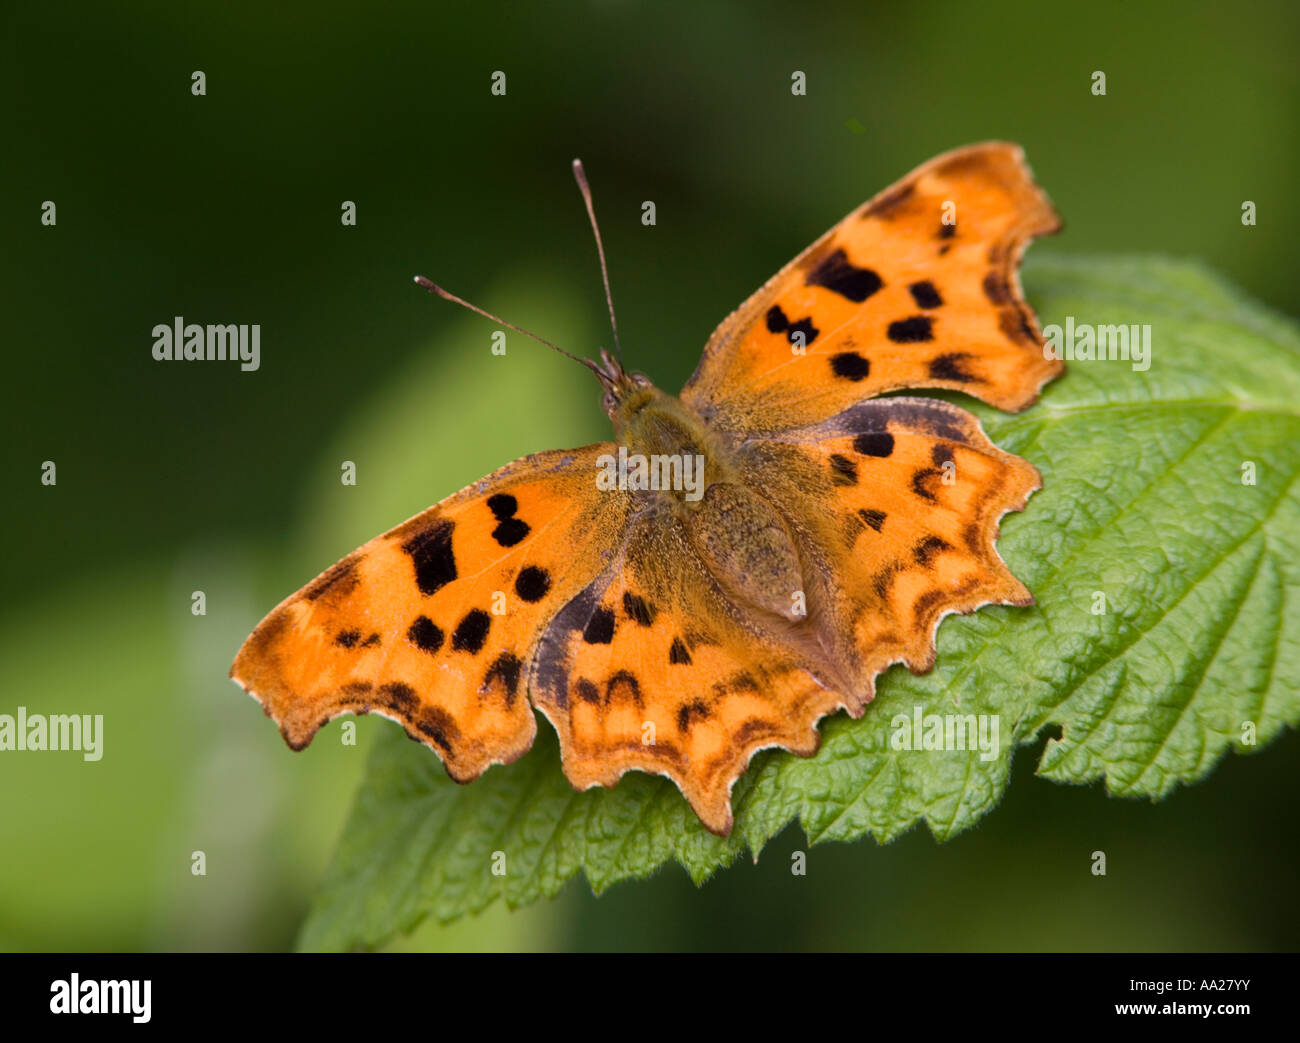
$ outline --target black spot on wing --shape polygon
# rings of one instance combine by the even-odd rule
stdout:
[[[675,637],[670,648],[669,657],[669,663],[675,665],[691,665],[692,659],[686,646],[682,641],[680,637]]]
[[[915,343],[933,340],[932,322],[929,316],[914,316],[893,322],[887,328],[887,335],[891,341],[898,343]]]
[[[931,281],[925,280],[910,284],[909,290],[918,307],[930,309],[942,306],[943,299]]]
[[[607,644],[611,643],[615,627],[615,618],[612,610],[604,607],[599,607],[594,610],[583,630],[584,641],[589,644]]]
[[[857,484],[858,478],[857,466],[854,460],[837,453],[831,455],[829,459],[831,471],[831,477],[833,484],[840,486],[852,486]]]
[[[856,352],[842,352],[831,357],[830,362],[833,373],[838,377],[857,382],[867,377],[870,372],[870,361]]]
[[[866,432],[855,436],[853,444],[855,451],[862,455],[884,458],[889,457],[894,449],[894,436],[886,432]]]
[[[882,288],[883,282],[876,272],[868,268],[860,268],[850,263],[844,249],[836,249],[807,274],[805,284],[820,286],[856,303],[861,303]]]
[[[930,502],[937,502],[935,493],[929,486],[932,480],[941,477],[941,471],[931,468],[917,470],[912,474],[911,487],[916,494]]]
[[[932,379],[966,383],[977,381],[979,378],[963,370],[961,364],[965,359],[972,357],[967,353],[950,353],[937,356],[928,363],[929,375]]]
[[[347,630],[341,632],[336,635],[334,643],[345,648],[351,648],[357,645],[360,640],[360,632],[356,630]]]
[[[787,337],[791,344],[810,345],[820,333],[813,324],[809,316],[790,325]],[[801,334],[803,339],[798,339]]]
[[[500,522],[493,531],[492,535],[498,544],[504,547],[515,546],[528,535],[530,528],[525,522],[516,518],[510,518]]]
[[[698,700],[691,703],[683,705],[678,709],[677,722],[679,731],[686,732],[690,728],[693,718],[706,719],[710,712],[706,704]]]
[[[504,547],[515,546],[528,535],[530,528],[525,522],[514,516],[518,508],[518,500],[511,494],[496,494],[488,499],[487,505],[499,523],[494,529],[492,534],[497,543]]]
[[[512,706],[517,694],[518,686],[522,664],[520,659],[511,652],[503,652],[498,656],[489,669],[485,677],[483,689],[488,689],[494,681],[500,680],[505,690],[507,707]]]
[[[521,570],[516,579],[515,588],[519,597],[528,603],[534,603],[540,600],[549,591],[551,582],[549,574],[546,570],[533,566],[528,566]]]
[[[913,547],[913,554],[916,561],[921,566],[928,567],[934,554],[952,549],[948,542],[937,536],[926,536]]]
[[[417,585],[423,595],[429,596],[458,577],[452,543],[454,523],[448,520],[441,520],[413,536],[403,545],[403,549],[412,559]]]
[[[428,706],[422,712],[415,722],[418,730],[447,752],[452,753],[451,741],[459,737],[459,730],[450,715],[440,708]]]
[[[768,330],[773,333],[786,332],[788,341],[792,344],[800,343],[804,346],[811,344],[819,334],[812,322],[810,316],[791,323],[779,305],[775,305],[766,313],[766,325]]]
[[[383,699],[387,708],[408,715],[412,714],[418,706],[418,700],[415,690],[408,685],[398,682],[381,685],[379,689],[379,694]]]
[[[628,670],[619,670],[611,676],[606,686],[606,702],[611,703],[618,699],[630,699],[639,706],[644,705],[638,679]]]
[[[476,654],[481,650],[486,640],[491,624],[491,617],[482,609],[473,609],[463,617],[453,634],[452,641],[452,650],[465,651]]]
[[[860,509],[858,513],[864,524],[871,528],[876,532],[880,531],[887,517],[886,513],[875,509]]]
[[[408,640],[422,650],[431,653],[436,653],[442,646],[444,642],[444,632],[427,617],[421,615],[412,623],[407,632]]]
[[[625,611],[629,617],[642,626],[648,627],[652,625],[657,611],[643,598],[629,591],[623,594],[623,604]]]
[[[983,281],[982,287],[985,295],[992,304],[1000,306],[1010,303],[1011,297],[1009,287],[1004,277],[996,269],[987,273]]]

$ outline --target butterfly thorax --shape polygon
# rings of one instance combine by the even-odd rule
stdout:
[[[725,466],[723,449],[716,434],[710,431],[702,419],[679,399],[647,383],[628,389],[609,412],[616,439],[631,453],[646,455],[703,455],[716,466]]]

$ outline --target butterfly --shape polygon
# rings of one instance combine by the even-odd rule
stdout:
[[[992,445],[971,413],[942,400],[884,393],[921,388],[955,389],[1008,412],[1028,408],[1063,365],[1048,355],[1018,280],[1018,262],[1030,238],[1059,230],[1059,218],[1014,144],[992,142],[961,148],[929,161],[833,226],[720,324],[680,396],[668,395],[605,349],[584,363],[599,379],[614,438],[596,445],[539,453],[514,461],[360,547],[273,609],[241,646],[230,675],[261,702],[293,749],[303,749],[321,726],[342,713],[379,713],[437,753],[451,777],[462,784],[525,753],[535,740],[538,710],[558,732],[564,773],[576,789],[613,785],[630,769],[670,777],[706,828],[722,836],[732,828],[731,790],[758,749],[777,747],[805,757],[816,753],[819,719],[840,710],[859,718],[873,697],[876,675],[899,661],[918,674],[932,668],[939,620],[989,604],[1030,605],[1033,597],[1003,563],[994,545],[1002,514],[1023,508],[1041,479],[1033,465]],[[574,167],[595,229],[590,190],[577,162]],[[467,304],[429,281],[416,280],[434,293]],[[597,228],[596,237],[608,297],[608,274]]]

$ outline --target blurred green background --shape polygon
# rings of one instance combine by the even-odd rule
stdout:
[[[105,758],[85,764],[76,753],[0,755],[0,949],[287,949],[324,869],[380,718],[360,719],[358,747],[341,746],[337,722],[298,756],[225,674],[242,637],[278,600],[358,544],[514,457],[606,436],[595,381],[572,364],[516,336],[504,358],[489,355],[492,325],[416,290],[417,271],[579,353],[609,342],[595,253],[567,164],[581,155],[593,182],[628,360],[669,390],[681,385],[716,322],[840,216],[934,153],[990,137],[1018,140],[1066,220],[1065,234],[1034,251],[1155,252],[1200,257],[1270,304],[1295,315],[1300,9],[1286,2],[1206,9],[1167,3],[873,5],[656,5],[609,0],[584,4],[9,4],[0,16],[4,159],[0,165],[6,502],[0,712],[104,713]],[[797,827],[697,891],[676,866],[597,898],[578,880],[557,901],[419,930],[399,948],[1294,949],[1298,933],[1295,733],[1254,757],[1229,757],[1206,782],[1151,806],[1034,779],[1037,749],[1019,750],[1007,799],[979,827],[940,847],[922,830],[891,844],[813,847],[806,878],[788,872]],[[180,314],[194,321],[262,324],[262,367],[154,362],[151,328]],[[1107,850],[1110,876],[1091,877],[1089,852]],[[58,486],[39,484],[41,461],[57,462]],[[339,484],[341,461],[357,463],[358,486]],[[1258,226],[1241,226],[1241,201],[1257,203]],[[190,875],[191,851],[207,853],[207,876]],[[807,73],[807,97],[790,95],[792,71]],[[492,71],[507,73],[507,96],[489,94]],[[57,203],[57,226],[40,225],[42,201]],[[640,224],[642,201],[656,201],[658,225]],[[207,616],[190,615],[193,590],[207,593]],[[357,226],[340,224],[342,201],[357,203]],[[207,96],[190,94],[192,71],[207,74]],[[1106,97],[1090,93],[1092,71],[1107,73]]]

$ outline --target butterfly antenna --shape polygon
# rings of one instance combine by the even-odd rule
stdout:
[[[449,292],[423,276],[415,276],[415,283],[428,291],[477,313],[495,322],[525,335],[549,347],[563,355],[589,368],[594,368],[595,364],[592,360],[579,357],[561,348],[548,340],[503,319]]]
[[[622,363],[621,346],[619,340],[605,254],[596,218],[590,189],[582,163],[576,158],[573,162],[574,176],[584,200],[596,241],[609,311],[616,353],[621,367]]]

